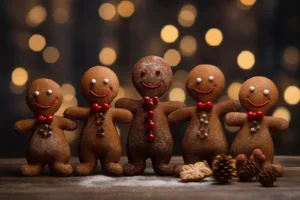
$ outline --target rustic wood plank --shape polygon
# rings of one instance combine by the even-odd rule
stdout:
[[[40,177],[19,177],[19,167],[21,163],[25,163],[26,159],[0,159],[0,199],[81,199],[83,198],[92,199],[170,199],[174,200],[181,199],[252,199],[300,199],[300,157],[290,156],[277,156],[274,161],[283,165],[285,170],[284,177],[278,179],[274,187],[270,188],[262,188],[259,183],[255,181],[248,183],[242,183],[235,179],[230,185],[218,185],[209,177],[202,182],[196,183],[181,183],[178,178],[170,177],[160,177],[156,176],[150,167],[151,163],[147,161],[147,168],[143,176],[131,177],[120,177],[118,178],[103,176],[99,167],[93,176],[83,177],[56,177],[50,176],[48,169]],[[182,164],[182,157],[173,157],[171,161],[176,164]],[[75,166],[78,162],[78,158],[72,158],[71,163]],[[128,159],[122,158],[120,163],[125,163]]]

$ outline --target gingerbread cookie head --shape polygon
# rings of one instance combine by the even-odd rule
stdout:
[[[154,96],[161,97],[166,93],[170,87],[172,83],[172,72],[171,68],[167,62],[163,58],[156,56],[146,56],[138,61],[135,65],[133,69],[132,76],[132,81],[135,87],[139,93],[143,96],[148,96],[152,99]]]
[[[96,103],[102,104],[103,103],[111,103],[113,100],[117,95],[119,91],[119,81],[116,75],[113,71],[106,67],[100,66],[95,66],[86,71],[81,80],[81,91],[86,100],[91,104]]]
[[[220,97],[223,91],[225,84],[225,80],[224,76],[222,72],[218,67],[211,65],[206,64],[202,64],[197,66],[191,70],[187,78],[186,83],[186,88],[191,97],[192,97],[197,101],[205,102],[208,101],[214,101],[219,97]]]
[[[31,111],[36,115],[46,115],[50,114],[53,115],[59,109],[61,105],[63,100],[62,91],[59,85],[55,82],[49,79],[43,78],[42,79],[38,79],[32,82],[27,92],[27,96],[26,98],[27,104]]]
[[[262,111],[265,113],[269,112],[277,102],[278,98],[278,90],[275,84],[269,79],[265,77],[260,76],[256,76],[249,79],[244,82],[239,91],[239,99],[241,104],[246,110],[251,111]]]

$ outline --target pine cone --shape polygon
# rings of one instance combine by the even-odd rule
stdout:
[[[258,179],[261,184],[265,187],[269,187],[273,186],[273,184],[276,180],[276,171],[273,166],[268,166],[262,170],[261,171],[258,175]]]
[[[256,162],[252,160],[246,160],[237,170],[238,178],[239,176],[240,181],[248,181],[255,177],[256,177],[260,170]]]
[[[218,155],[214,160],[212,164],[212,166],[213,178],[218,182],[224,184],[224,183],[228,183],[235,175],[236,171],[235,160],[230,156],[229,156],[222,154],[223,155]]]

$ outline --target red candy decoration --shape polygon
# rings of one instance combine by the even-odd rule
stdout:
[[[148,101],[147,103],[146,101],[146,106],[147,110],[153,110],[155,105],[154,106],[154,102],[152,101]]]
[[[264,115],[265,114],[261,111],[257,111],[259,112],[256,112],[256,119],[260,121],[261,120],[263,119]]]
[[[153,111],[149,111],[147,112],[147,116],[149,119],[153,119],[154,115],[154,112]]]
[[[39,115],[37,118],[37,122],[39,123],[43,123],[47,120],[46,119],[43,115]]]
[[[148,125],[148,130],[153,130],[155,125],[153,121],[151,120],[149,120]]]
[[[147,141],[149,142],[153,142],[155,139],[154,133],[153,135],[151,131],[148,135],[147,133]]]
[[[95,113],[100,111],[101,107],[100,108],[99,104],[95,103],[93,104],[92,104],[91,108],[92,112],[94,112]]]
[[[153,99],[153,101],[155,104],[159,103],[159,99],[156,95]]]
[[[141,76],[144,76],[146,73],[146,71],[144,70],[141,71]]]
[[[205,104],[201,102],[197,102],[197,109],[202,110],[204,108]]]
[[[247,116],[249,120],[253,120],[254,119],[256,114],[254,112],[250,111],[247,113]]]
[[[146,103],[150,101],[150,97],[149,96],[145,96],[144,99],[144,100]]]
[[[101,107],[101,109],[104,113],[108,111],[110,107],[109,104],[105,103],[103,103]]]
[[[160,74],[160,70],[156,70],[156,75],[159,75]]]
[[[213,107],[213,103],[211,101],[207,101],[205,104],[205,109],[207,110],[211,110]]]
[[[46,116],[46,119],[49,124],[50,123],[53,121],[53,115],[49,114]]]

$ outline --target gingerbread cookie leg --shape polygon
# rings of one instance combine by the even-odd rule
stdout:
[[[80,153],[79,158],[81,163],[76,166],[75,173],[80,176],[85,176],[89,175],[93,172],[97,165],[97,159],[93,153],[85,151],[85,152]]]
[[[142,155],[138,153],[138,151],[131,153],[128,150],[128,159],[129,163],[128,163],[123,166],[124,170],[124,175],[131,176],[139,175],[143,173],[146,167],[146,163],[145,161],[146,159]]]
[[[121,176],[123,173],[123,168],[121,164],[119,163],[118,162],[120,157],[117,156],[113,157],[111,155],[107,155],[106,157],[100,160],[101,161],[101,165],[103,170],[105,174],[112,176]]]
[[[54,173],[59,176],[70,176],[72,174],[73,170],[72,166],[70,164],[61,162],[56,162],[52,164],[49,164],[49,168],[52,173]]]
[[[22,165],[20,169],[22,177],[23,176],[28,176],[28,177],[32,176],[36,176],[40,174],[44,168],[46,166],[42,163],[37,163],[33,164],[26,164]]]
[[[153,168],[155,172],[156,173],[163,176],[170,176],[174,175],[176,166],[173,164],[169,163],[171,156],[167,155],[166,154],[163,158],[161,153],[161,156],[158,158],[153,156],[151,159],[152,161]]]
[[[184,161],[185,164],[193,164],[199,161],[200,161],[199,157],[195,155],[191,154],[184,154],[183,152],[183,156],[182,154]]]

